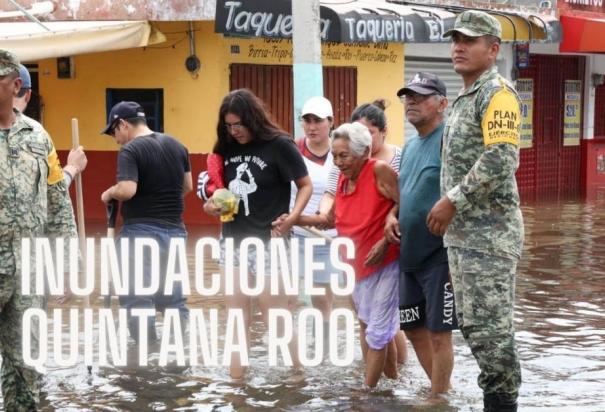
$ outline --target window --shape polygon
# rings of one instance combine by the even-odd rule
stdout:
[[[149,128],[160,133],[164,131],[163,106],[163,89],[106,89],[106,119],[112,107],[121,101],[133,101],[138,103],[144,108]]]

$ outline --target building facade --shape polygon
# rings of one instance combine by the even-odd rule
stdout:
[[[57,30],[62,42],[54,56],[28,60],[39,96],[38,103],[31,106],[32,114],[39,117],[53,137],[63,160],[71,145],[70,119],[78,118],[80,127],[80,138],[89,158],[89,168],[83,175],[86,218],[104,220],[105,211],[99,197],[103,189],[114,183],[118,145],[109,137],[98,134],[112,105],[119,100],[138,100],[145,108],[152,128],[173,135],[183,142],[190,152],[194,177],[205,168],[205,159],[215,140],[218,109],[222,98],[230,90],[247,86],[262,98],[278,123],[292,133],[297,120],[294,115],[292,69],[293,62],[291,17],[288,13],[289,0],[205,3],[193,10],[185,8],[186,2],[176,1],[171,12],[144,1],[135,9],[131,1],[122,2],[123,8],[134,10],[132,15],[114,14],[126,20],[155,18],[135,41],[140,45],[116,51],[115,40],[101,42],[100,34],[89,43],[64,37],[68,29]],[[442,37],[442,33],[453,25],[456,14],[465,9],[455,6],[409,6],[377,1],[358,1],[346,3],[325,0],[321,3],[322,57],[324,94],[334,103],[336,124],[347,121],[352,110],[359,104],[386,98],[389,123],[388,142],[401,145],[405,134],[403,108],[395,94],[409,76],[419,69],[438,71],[448,83],[453,98],[460,83],[449,62],[449,40]],[[513,45],[521,41],[526,43],[558,41],[558,22],[552,18],[539,22],[527,14],[494,10],[494,14],[502,23],[505,43],[498,64],[500,72],[508,79],[515,76]],[[102,20],[114,15],[112,10],[95,9],[90,1],[82,1],[78,9],[66,14],[64,6],[52,16],[76,20]],[[186,223],[215,223],[202,212],[199,200],[191,193],[186,200]],[[73,44],[91,44],[89,52],[62,56],[61,50],[72,50]],[[106,29],[100,25],[89,30],[100,32]],[[72,33],[84,33],[84,29],[71,29]],[[48,25],[55,17],[47,16]],[[216,13],[207,11],[216,6]],[[50,41],[59,44],[56,38]]]

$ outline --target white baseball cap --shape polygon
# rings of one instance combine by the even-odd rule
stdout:
[[[314,96],[307,100],[303,106],[301,116],[304,116],[310,114],[317,116],[319,118],[324,119],[328,117],[333,117],[333,109],[331,104],[329,100],[324,97],[320,96]]]

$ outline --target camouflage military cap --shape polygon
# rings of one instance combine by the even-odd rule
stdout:
[[[15,55],[5,50],[0,50],[0,76],[5,76],[11,73],[19,71],[19,62]]]
[[[496,18],[485,12],[476,10],[467,10],[457,16],[453,29],[446,31],[443,36],[446,37],[452,36],[456,31],[470,37],[478,37],[486,35],[492,35],[501,38],[502,34],[501,24]]]

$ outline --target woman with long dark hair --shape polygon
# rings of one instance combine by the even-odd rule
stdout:
[[[231,92],[224,98],[220,107],[217,128],[217,141],[212,151],[223,158],[223,177],[225,186],[239,198],[239,210],[232,221],[223,223],[221,241],[221,268],[225,267],[226,241],[232,239],[234,244],[233,263],[236,278],[234,294],[225,294],[226,309],[243,309],[248,344],[251,313],[251,298],[240,291],[238,276],[248,276],[250,285],[253,276],[271,276],[269,253],[265,253],[266,257],[262,263],[261,255],[256,253],[254,248],[250,248],[245,262],[240,262],[239,248],[243,240],[250,237],[260,239],[269,251],[269,244],[272,237],[286,237],[311,196],[312,186],[302,157],[293,140],[270,119],[260,99],[247,89],[240,89]],[[257,298],[266,322],[268,310],[274,308],[288,309],[288,298],[285,294],[271,295],[267,277],[265,288]],[[245,372],[239,354],[235,353],[231,358],[230,373],[233,378],[242,378]],[[221,215],[221,207],[210,201],[204,204],[205,213],[217,216]],[[294,367],[299,366],[295,335],[289,344]],[[289,210],[291,181],[299,188],[293,207]],[[279,229],[274,224],[277,218],[289,211],[289,217],[279,223]],[[240,272],[241,263],[248,268],[248,274]],[[278,330],[278,335],[284,331]]]

